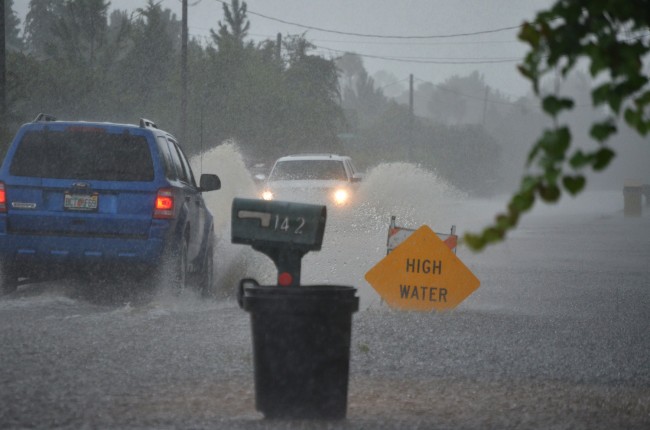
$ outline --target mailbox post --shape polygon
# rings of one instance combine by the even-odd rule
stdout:
[[[243,279],[239,284],[238,299],[240,306],[251,314],[256,395],[256,406],[267,418],[342,419],[346,416],[352,314],[358,310],[359,301],[354,287],[333,285],[301,285],[300,278],[302,258],[307,252],[321,250],[327,213],[325,206],[298,203],[235,198],[232,207],[232,243],[251,245],[253,249],[265,254],[273,260],[278,271],[277,285],[262,286],[252,279]]]
[[[321,249],[327,214],[326,206],[288,202],[235,198],[232,207],[232,243],[251,245],[254,249],[263,253],[270,257],[274,262],[278,271],[278,286],[300,286],[301,259],[307,252]]]

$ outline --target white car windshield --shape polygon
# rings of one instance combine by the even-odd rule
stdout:
[[[348,180],[343,163],[337,160],[296,160],[294,161],[278,161],[270,174],[269,181],[290,180]]]

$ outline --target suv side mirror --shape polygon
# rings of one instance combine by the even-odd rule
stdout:
[[[290,274],[290,286],[298,286],[300,281],[301,258],[308,252],[321,249],[327,214],[326,206],[290,202],[235,198],[232,205],[232,214],[231,239],[232,243],[250,245],[256,250],[264,253],[273,260],[280,274],[286,273]]]
[[[200,191],[208,191],[217,190],[221,188],[221,184],[220,180],[218,176],[213,174],[202,174],[200,178]]]

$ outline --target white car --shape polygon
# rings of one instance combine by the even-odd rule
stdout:
[[[266,200],[279,200],[323,204],[328,206],[341,207],[349,206],[352,202],[356,186],[363,177],[356,169],[350,157],[333,154],[298,154],[281,157],[275,162],[263,189],[262,198]]]

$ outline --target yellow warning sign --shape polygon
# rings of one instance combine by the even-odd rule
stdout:
[[[463,263],[449,247],[428,226],[424,225],[418,229],[377,264],[366,273],[365,277],[368,282],[391,307],[408,310],[444,310],[453,309],[479,287],[480,281]]]

